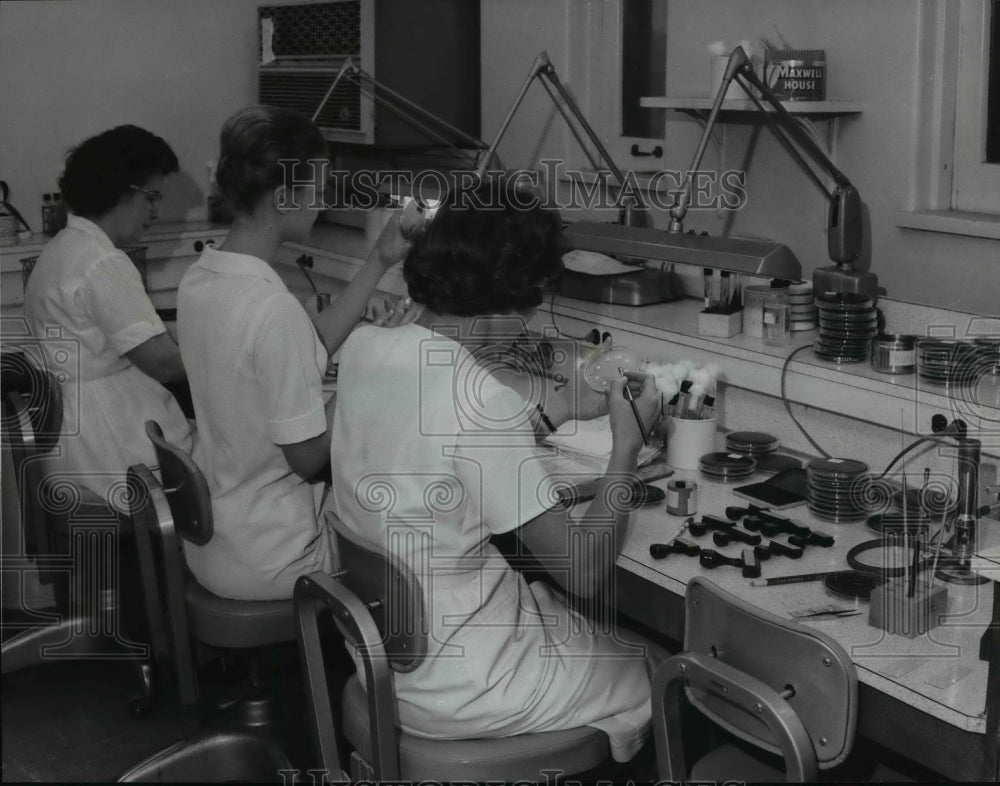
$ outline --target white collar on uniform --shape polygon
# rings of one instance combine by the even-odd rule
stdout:
[[[89,219],[70,213],[67,217],[67,226],[82,232],[87,235],[95,241],[111,250],[115,249],[114,245],[103,229]]]
[[[274,269],[263,260],[255,256],[206,248],[199,261],[200,265],[206,269],[223,274],[259,277],[270,283],[284,287],[284,283]]]

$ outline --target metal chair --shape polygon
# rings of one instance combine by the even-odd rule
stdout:
[[[241,601],[216,596],[202,587],[186,570],[182,540],[203,546],[213,537],[213,520],[208,483],[189,455],[165,440],[161,427],[153,421],[146,421],[146,431],[156,450],[162,484],[147,465],[133,465],[128,471],[132,517],[152,649],[153,670],[157,681],[157,693],[168,678],[175,686],[181,704],[192,704],[202,699],[193,646],[243,652],[296,639],[296,628],[292,601]],[[230,747],[252,746],[243,730],[226,736],[209,731],[155,755],[122,777],[131,780],[182,780],[180,773],[197,772],[197,764],[210,748],[211,755],[237,763],[241,756],[233,756]],[[211,711],[240,710],[237,725],[253,730],[263,746],[263,761],[274,763],[275,743],[266,735],[273,726],[272,702],[259,682],[254,661],[251,657],[251,683],[247,689],[207,709]],[[238,773],[228,775],[234,779],[258,779]],[[276,768],[259,774],[277,779]]]
[[[54,607],[41,613],[23,607],[27,620],[4,620],[5,633],[20,631],[4,638],[0,655],[3,675],[45,662],[84,658],[125,659],[140,665],[142,683],[148,686],[147,675],[141,668],[146,646],[129,640],[120,628],[118,596],[114,578],[121,579],[118,562],[122,537],[128,535],[115,508],[82,486],[71,476],[46,471],[45,459],[58,443],[63,413],[61,390],[53,376],[37,367],[23,351],[3,352],[0,368],[3,388],[3,444],[11,453],[22,547],[4,556],[4,570],[24,574],[34,570],[40,584],[53,586]]]
[[[771,614],[722,590],[705,578],[695,577],[687,587],[684,651],[661,663],[653,680],[653,724],[660,778],[672,781],[816,781],[818,772],[845,762],[853,746],[857,714],[857,675],[852,661],[840,645],[825,634]],[[702,714],[747,745],[726,742],[688,768],[682,738],[683,697]]]
[[[402,561],[358,541],[332,516],[342,570],[333,576],[321,572],[299,578],[293,594],[299,622],[300,648],[306,671],[309,710],[322,767],[336,780],[342,769],[337,739],[345,739],[351,747],[350,768],[354,780],[434,780],[439,781],[544,780],[543,771],[560,770],[567,774],[586,772],[605,762],[610,752],[605,733],[590,727],[490,739],[444,740],[422,738],[399,728],[392,673],[416,670],[425,656],[428,632],[422,590],[418,580]],[[332,712],[319,617],[330,611],[338,630],[363,661],[363,674],[351,676],[342,690],[340,714]]]
[[[148,246],[144,245],[127,245],[120,248],[130,259],[139,271],[141,276],[144,289],[148,291],[148,283],[146,257]],[[20,258],[23,286],[26,290],[30,276],[39,257],[38,255]]]

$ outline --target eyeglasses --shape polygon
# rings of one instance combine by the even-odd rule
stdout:
[[[134,185],[130,186],[131,190],[138,192],[144,195],[149,205],[150,209],[155,209],[163,198],[163,194],[157,190],[149,189],[139,186]]]

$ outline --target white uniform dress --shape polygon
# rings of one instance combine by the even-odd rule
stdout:
[[[409,732],[435,738],[495,737],[591,725],[608,732],[616,760],[628,760],[639,749],[649,729],[650,686],[641,651],[590,631],[587,624],[542,583],[527,584],[488,541],[490,535],[515,530],[555,504],[554,489],[538,453],[524,400],[500,383],[459,344],[415,324],[392,329],[369,326],[357,329],[343,345],[332,439],[332,507],[345,524],[363,540],[400,556],[420,578],[425,592],[431,632],[427,659],[413,672],[394,675],[401,723]]]
[[[302,442],[324,433],[328,427],[320,383],[328,357],[307,314],[270,265],[253,256],[208,249],[182,278],[178,293],[179,346],[187,370],[200,434],[194,457],[206,476],[212,499],[214,535],[210,543],[200,547],[184,542],[188,566],[201,584],[215,594],[242,600],[290,599],[296,578],[332,566],[331,540],[326,527],[319,526],[312,487],[293,472],[279,446]]]
[[[145,432],[145,420],[154,419],[161,425],[168,440],[190,453],[194,431],[168,390],[129,361],[125,354],[166,330],[144,289],[140,273],[125,253],[115,247],[104,231],[86,218],[70,215],[66,226],[44,248],[29,279],[25,294],[25,313],[33,336],[38,340],[48,368],[61,381],[64,403],[64,418],[59,447],[49,463],[50,472],[70,474],[79,484],[104,497],[115,483],[120,486],[128,466],[140,462],[151,466],[157,464],[153,447]],[[107,499],[119,506],[125,496],[112,492]]]

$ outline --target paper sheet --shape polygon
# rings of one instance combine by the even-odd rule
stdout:
[[[273,51],[273,44],[274,24],[272,18],[263,18],[261,21],[261,65],[265,65],[272,62],[276,59]]]
[[[626,265],[608,256],[595,252],[575,249],[564,254],[563,261],[566,268],[573,271],[593,275],[611,275],[629,272],[635,272],[637,267]]]

